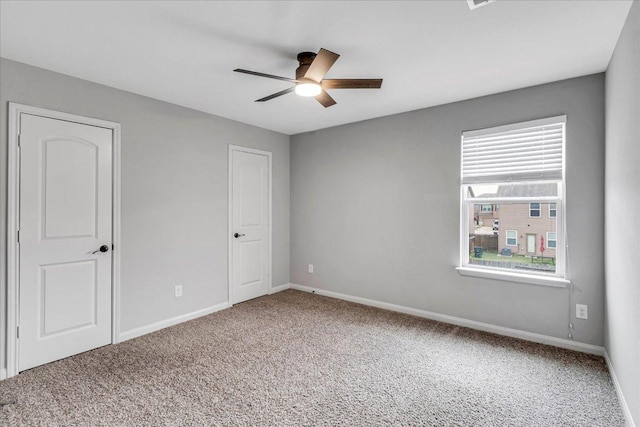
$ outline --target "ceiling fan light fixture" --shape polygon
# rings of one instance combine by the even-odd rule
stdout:
[[[316,96],[320,94],[322,90],[320,84],[312,81],[303,81],[296,84],[295,89],[295,93],[300,96],[311,97]]]
[[[380,89],[383,79],[325,79],[324,77],[340,55],[322,48],[317,53],[311,52],[302,52],[297,55],[299,65],[295,71],[295,79],[287,78],[239,68],[232,71],[252,75],[285,81],[296,84],[281,91],[256,100],[255,102],[265,102],[293,92],[300,96],[313,97],[325,108],[335,105],[336,101],[327,93],[326,89]]]

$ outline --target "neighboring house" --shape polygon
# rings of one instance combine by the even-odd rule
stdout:
[[[470,225],[469,230],[474,230],[470,235],[470,241],[469,252],[476,246],[481,246],[486,250],[499,252],[505,249],[510,249],[513,254],[532,256],[556,257],[557,231],[556,221],[557,215],[557,205],[553,203],[532,202],[528,203],[474,204],[469,216]],[[555,184],[547,184],[533,183],[531,184],[518,184],[500,185],[495,194],[482,194],[477,198],[489,198],[554,197],[558,194]],[[495,232],[492,226],[495,219],[499,220],[499,229]],[[544,238],[545,252],[541,252],[541,237]],[[491,240],[494,234],[497,242]]]
[[[488,251],[498,251],[498,232],[494,228],[494,221],[498,219],[498,210],[499,206],[496,204],[475,204],[470,206],[469,215],[469,252],[472,253],[475,247],[479,246]],[[484,193],[478,196],[483,198],[488,197],[495,197],[495,194],[490,194]],[[468,188],[471,197],[476,197],[471,187]]]
[[[498,245],[499,249],[508,248],[513,253],[522,255],[556,257],[557,229],[556,223],[557,213],[557,203],[549,203],[533,202],[531,203],[501,204],[499,211],[500,224],[498,234]],[[557,190],[555,184],[520,184],[516,185],[502,185],[498,187],[497,197],[545,197],[556,196]],[[544,240],[545,252],[541,253],[541,236]]]
[[[494,219],[499,219],[498,204],[475,204],[474,209],[473,216],[476,226],[492,227]],[[487,196],[485,193],[477,197],[483,197]]]

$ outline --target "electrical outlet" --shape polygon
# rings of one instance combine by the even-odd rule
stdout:
[[[313,264],[309,264],[308,267],[308,272],[309,274],[313,274],[314,272],[314,268]]]
[[[584,304],[576,304],[576,318],[581,319],[588,319],[588,306]]]
[[[181,297],[182,295],[182,285],[177,285],[176,284],[174,294],[175,292],[175,297]]]

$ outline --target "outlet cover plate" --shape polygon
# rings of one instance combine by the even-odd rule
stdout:
[[[175,297],[181,297],[182,295],[182,285],[176,285],[175,288]]]
[[[588,306],[584,304],[576,304],[576,318],[580,319],[584,319],[587,320],[588,318]]]
[[[313,264],[309,264],[308,266],[308,270],[309,274],[313,274],[314,272],[314,268]]]

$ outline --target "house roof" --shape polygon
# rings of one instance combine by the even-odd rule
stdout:
[[[495,196],[500,197],[557,197],[557,184],[553,183],[520,183],[518,184],[508,184],[500,185]]]

